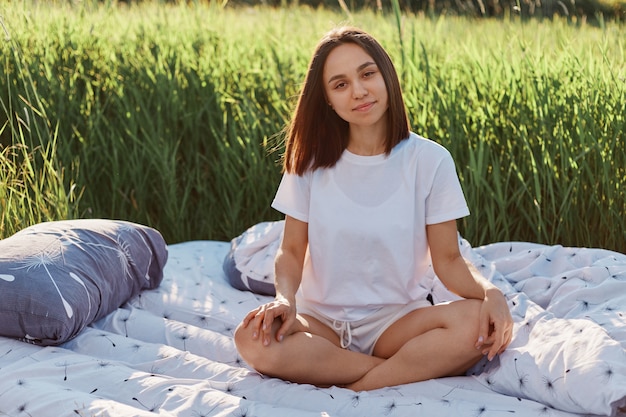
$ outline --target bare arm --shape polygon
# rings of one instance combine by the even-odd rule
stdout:
[[[470,271],[468,264],[462,256],[459,249],[456,223],[455,220],[427,226],[427,234],[434,270],[437,275],[450,291],[464,298],[477,299],[483,300],[487,291],[491,289],[498,289],[494,285],[485,279],[474,269],[475,275]]]
[[[282,241],[277,253],[275,261],[275,275],[276,297],[281,297],[295,303],[295,295],[300,285],[305,254],[308,243],[308,224],[300,221],[286,215],[284,234]]]
[[[500,290],[486,279],[470,264],[462,256],[458,247],[456,220],[427,226],[427,235],[434,271],[448,289],[458,295],[465,298],[483,300],[478,339],[476,346],[478,350],[484,345],[492,345],[486,351],[490,360],[498,353],[504,351],[510,342],[512,335],[512,320],[508,306],[504,297]]]
[[[261,337],[265,345],[269,345],[271,341],[271,332],[272,324],[276,318],[282,319],[282,324],[276,334],[277,341],[281,341],[285,335],[289,334],[296,321],[296,308],[295,295],[300,285],[305,254],[308,243],[308,224],[286,215],[283,237],[275,259],[275,281],[276,293],[275,300],[252,311],[244,318],[243,323],[245,327],[251,323],[255,330],[253,334],[255,338]]]

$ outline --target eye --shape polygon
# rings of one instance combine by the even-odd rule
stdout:
[[[344,82],[338,82],[338,83],[334,85],[333,89],[340,89],[344,88],[347,84]]]
[[[364,77],[362,78],[369,78],[373,76],[378,72],[374,70],[368,70],[364,72],[362,76]]]

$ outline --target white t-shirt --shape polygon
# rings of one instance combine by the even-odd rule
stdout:
[[[272,205],[275,209],[300,221],[307,222],[309,243],[305,258],[302,279],[298,297],[321,313],[335,320],[354,321],[365,317],[375,309],[392,304],[405,304],[416,299],[421,294],[419,283],[429,266],[430,259],[425,226],[468,216],[469,212],[450,153],[439,144],[411,133],[410,137],[396,145],[390,155],[360,156],[345,150],[335,167],[308,171],[302,176],[286,173],[283,177]]]

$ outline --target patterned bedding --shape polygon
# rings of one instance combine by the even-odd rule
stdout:
[[[626,255],[603,250],[507,242],[476,248],[461,240],[462,253],[507,294],[516,325],[512,346],[494,362],[480,362],[468,376],[440,379],[360,393],[336,387],[322,389],[264,377],[249,369],[237,355],[231,334],[245,313],[269,297],[232,288],[221,267],[229,248],[228,242],[196,241],[170,245],[161,286],[143,291],[116,310],[85,328],[77,337],[59,346],[42,347],[0,337],[0,415],[44,417],[49,416],[350,416],[525,416],[624,415],[617,410],[626,406]],[[454,299],[431,273],[425,282],[436,302]]]

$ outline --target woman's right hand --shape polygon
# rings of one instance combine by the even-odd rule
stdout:
[[[296,321],[296,312],[295,301],[291,301],[284,297],[278,295],[274,301],[262,305],[248,313],[243,320],[243,326],[248,327],[249,325],[253,327],[253,339],[260,339],[264,346],[269,346],[272,338],[272,331],[275,321],[279,318],[280,324],[275,337],[278,342],[282,341],[284,337],[294,332]]]
[[[276,296],[274,301],[264,304],[247,314],[242,323],[244,328],[252,326],[252,339],[260,339],[263,345],[269,346],[274,332],[276,341],[280,342],[285,337],[297,331],[298,322],[296,318],[296,306],[295,295],[300,285],[304,259],[308,243],[308,224],[286,215],[282,240],[277,252],[275,262],[275,278]]]

